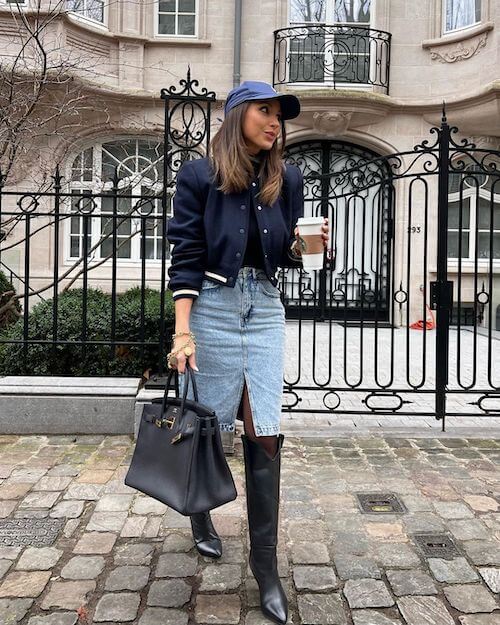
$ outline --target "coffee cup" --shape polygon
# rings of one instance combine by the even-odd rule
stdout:
[[[304,270],[308,271],[315,270],[319,270],[323,268],[324,251],[323,234],[322,227],[324,224],[324,217],[321,216],[317,217],[302,217],[297,220],[297,225],[299,233],[299,246],[302,256],[302,263]]]

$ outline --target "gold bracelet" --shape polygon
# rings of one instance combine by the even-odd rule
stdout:
[[[195,337],[194,333],[193,333],[190,331],[186,332],[177,332],[173,334],[172,333],[172,338],[175,338],[179,336],[189,335],[193,340]]]

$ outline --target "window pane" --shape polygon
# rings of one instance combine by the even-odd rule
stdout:
[[[159,5],[159,11],[162,12],[171,12],[175,13],[176,9],[176,0],[160,0]]]
[[[175,15],[165,14],[159,14],[159,34],[175,34]]]
[[[480,232],[478,236],[478,259],[490,259],[490,233],[482,233]],[[492,247],[492,259],[500,259],[500,232],[495,232],[493,236]]]
[[[121,217],[123,218],[117,218],[117,233],[118,235],[127,236],[131,234],[131,219],[129,218],[125,218]]]
[[[100,0],[89,0],[87,6],[87,10],[86,15],[90,18],[100,22],[104,22],[104,3]]]
[[[448,258],[459,258],[459,241],[458,232],[448,232]],[[462,243],[461,254],[461,258],[469,258],[469,232],[462,232],[462,238],[461,236]]]
[[[334,17],[334,22],[363,23],[370,23],[370,8],[371,0],[335,0]]]
[[[120,258],[130,258],[131,256],[131,241],[129,240],[125,242],[119,241],[117,244],[121,246],[117,248],[117,257]]]
[[[73,257],[79,257],[80,253],[79,237],[72,236],[70,240],[71,241],[70,246],[70,256]]]
[[[466,27],[476,23],[480,21],[481,13],[481,4],[480,0],[445,0],[446,12],[446,21],[445,30],[450,31]]]
[[[367,83],[369,80],[369,72],[370,68],[369,57],[364,55],[354,55],[350,56],[341,54],[337,54],[334,58],[333,73],[336,82],[353,83]]]
[[[290,23],[317,22],[326,22],[326,2],[323,0],[290,0]]]
[[[73,11],[82,11],[83,9],[83,0],[67,0],[67,5],[68,10]]]
[[[80,232],[80,218],[78,217],[71,217],[70,233],[73,234],[79,234]]]
[[[178,15],[178,27],[179,29],[178,34],[183,35],[195,35],[195,15]]]
[[[461,212],[462,223],[461,225],[462,229],[468,230],[470,226],[470,202],[469,198],[463,198],[463,202],[460,208],[460,201],[449,202],[448,223],[448,227],[451,229],[456,229],[460,228],[460,210]]]
[[[112,256],[112,241],[111,237],[101,243],[100,248],[100,256],[101,258],[105,258],[109,256]]]
[[[484,229],[482,228],[489,229],[490,227],[491,213],[492,208],[491,204],[491,200],[483,197],[479,197],[478,222],[478,229]],[[493,203],[493,229],[500,229],[500,203]]]
[[[179,0],[179,12],[194,13],[195,13],[195,0]]]
[[[108,195],[104,195],[101,199],[101,211],[104,212],[112,212],[113,210],[113,200],[112,196]]]
[[[295,37],[290,40],[290,75],[289,80],[292,82],[322,82],[324,79],[324,72],[325,56],[324,49],[325,41],[323,32],[318,33],[313,33],[304,37]]]
[[[153,259],[155,258],[154,253],[154,240],[152,239],[147,238],[145,242],[145,258],[148,259]]]

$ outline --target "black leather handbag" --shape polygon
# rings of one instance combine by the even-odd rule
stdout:
[[[186,361],[184,392],[181,399],[179,395],[178,380],[176,376],[175,397],[168,397],[173,374],[179,375],[176,370],[170,370],[165,387],[163,398],[158,398],[143,407],[137,440],[130,466],[124,483],[166,504],[185,516],[210,510],[235,499],[237,495],[234,481],[223,451],[217,416],[213,410],[199,402],[194,372]],[[190,381],[193,387],[194,401],[186,398]]]

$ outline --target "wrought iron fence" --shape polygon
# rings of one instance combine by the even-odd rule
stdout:
[[[81,374],[85,373],[139,375],[138,363],[145,363],[155,370],[168,342],[168,330],[173,311],[168,314],[164,267],[169,257],[169,247],[166,241],[166,226],[170,203],[166,185],[162,193],[132,194],[127,179],[119,179],[116,170],[112,180],[103,181],[101,192],[70,189],[57,168],[50,187],[36,192],[6,190],[0,183],[0,219],[12,234],[1,241],[2,258],[22,257],[22,275],[18,275],[2,262],[6,275],[17,287],[16,300],[22,304],[23,313],[17,323],[11,326],[0,337],[2,374],[25,374],[38,373]],[[73,369],[65,372],[58,361],[68,347],[72,347]],[[130,267],[130,251],[132,247],[137,247],[137,257]],[[136,288],[133,303],[130,293],[124,297],[132,282]],[[154,306],[156,319],[152,322],[146,311]],[[69,327],[62,315],[71,316],[73,327]],[[52,363],[45,368],[40,362],[45,358]],[[151,288],[158,292],[151,302]],[[67,310],[69,294],[73,310]]]
[[[357,86],[378,87],[387,94],[389,86],[391,33],[366,27],[360,26],[338,24],[334,25],[314,24],[315,25],[293,26],[274,31],[274,51],[273,84],[321,84],[335,88]]]
[[[4,305],[13,308],[15,300],[23,304],[20,318],[0,335],[0,366],[2,374],[139,375],[147,368],[163,374],[173,322],[173,302],[167,294],[167,266],[170,254],[167,236],[167,222],[171,212],[171,198],[175,190],[175,175],[185,160],[204,156],[210,139],[211,111],[216,95],[203,88],[198,91],[198,81],[193,79],[188,68],[187,78],[161,92],[165,107],[163,144],[156,142],[145,149],[156,153],[155,171],[148,167],[142,172],[123,165],[112,167],[117,146],[108,145],[110,158],[97,173],[92,171],[94,163],[90,150],[84,150],[64,179],[58,166],[49,187],[35,191],[7,189],[0,174],[0,221],[3,231],[0,247],[0,268],[17,288],[16,299],[0,303],[0,316]],[[69,327],[65,316],[71,318],[74,327]],[[41,304],[44,309],[32,310],[35,304]]]

